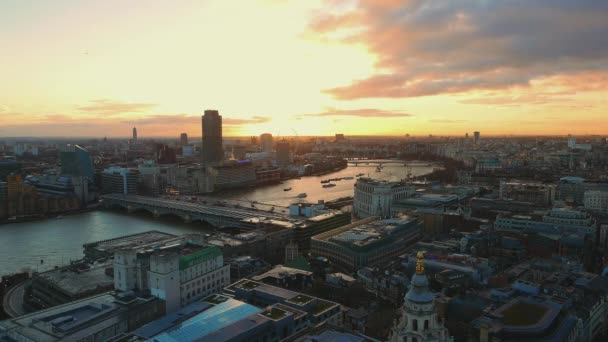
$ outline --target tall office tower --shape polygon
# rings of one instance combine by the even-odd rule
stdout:
[[[217,110],[205,110],[202,119],[202,157],[204,163],[216,163],[223,160],[222,131],[222,118]]]
[[[267,152],[271,153],[273,150],[273,138],[272,134],[268,133],[265,133],[260,136],[260,141],[261,151],[263,152]]]
[[[137,131],[136,127],[133,127],[132,132],[132,139],[133,143],[136,143],[137,141]]]
[[[475,131],[474,134],[474,142],[476,145],[479,144],[480,140],[480,133],[479,131]]]
[[[276,160],[278,165],[284,166],[289,164],[290,162],[290,145],[288,141],[284,140],[277,142],[276,149]]]
[[[188,137],[187,133],[181,133],[180,136],[180,144],[181,146],[188,145]]]
[[[568,148],[572,149],[576,148],[576,138],[569,135],[568,138]]]

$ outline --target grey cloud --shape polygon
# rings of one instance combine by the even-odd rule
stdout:
[[[501,1],[443,0],[379,2],[374,0],[360,0],[357,10],[340,14],[326,14],[315,18],[311,24],[311,30],[327,34],[359,27],[345,42],[364,44],[378,57],[378,67],[389,72],[357,81],[352,84],[325,90],[339,99],[350,99],[380,97],[408,97],[461,92],[478,89],[501,89],[517,86],[528,86],[530,80],[562,74],[593,71],[608,72],[608,1],[526,0]]]

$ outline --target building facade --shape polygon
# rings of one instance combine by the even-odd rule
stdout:
[[[203,248],[183,249],[178,252],[160,253],[150,256],[149,286],[152,294],[166,301],[167,312],[172,312],[201,298],[220,291],[230,283],[230,265],[224,265],[222,251],[217,247],[212,246]]]
[[[223,159],[222,125],[222,118],[217,110],[205,110],[204,114],[202,117],[202,156],[204,164],[220,163]]]
[[[111,194],[115,193],[129,195],[134,195],[138,193],[138,171],[134,169],[115,167],[111,167],[104,170],[101,175],[102,193],[107,194]]]
[[[391,217],[392,213],[392,207],[394,202],[407,198],[415,194],[415,188],[404,182],[392,182],[379,180],[375,180],[370,178],[359,178],[355,185],[353,209],[353,215],[359,218],[364,218],[374,216],[385,217]]]
[[[273,138],[272,134],[268,133],[263,133],[265,134],[260,135],[260,144],[261,152],[273,153]]]

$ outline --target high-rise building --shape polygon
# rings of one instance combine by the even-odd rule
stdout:
[[[93,181],[94,175],[93,164],[89,152],[77,145],[68,145],[65,150],[61,151],[60,153],[61,173],[65,175],[85,177]]]
[[[572,149],[576,148],[577,143],[576,138],[569,135],[568,138],[567,144],[568,148]]]
[[[276,147],[276,156],[277,164],[280,165],[288,165],[290,162],[290,145],[288,141],[284,140],[277,142]]]
[[[341,141],[345,140],[345,135],[343,134],[335,134],[335,140],[337,141]]]
[[[260,143],[261,151],[264,152],[269,152],[269,153],[273,151],[273,138],[272,134],[268,133],[263,133],[265,134],[260,135]]]
[[[392,330],[390,342],[405,342],[413,341],[424,342],[428,341],[443,342],[454,341],[449,335],[448,331],[439,320],[437,311],[435,305],[435,296],[429,289],[429,281],[424,271],[423,258],[423,253],[419,252],[417,256],[416,273],[412,276],[411,287],[405,297],[401,315],[399,320]]]
[[[479,131],[475,131],[474,134],[474,142],[476,145],[479,144],[480,140],[480,133]]]
[[[217,163],[223,161],[222,131],[222,118],[217,110],[205,110],[204,114],[202,117],[202,157],[204,163]]]
[[[137,131],[136,127],[133,127],[132,132],[132,139],[133,143],[137,143]]]
[[[180,136],[180,144],[181,146],[188,145],[188,137],[187,133],[181,133]]]

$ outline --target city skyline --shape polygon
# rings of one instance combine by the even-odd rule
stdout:
[[[485,2],[405,1],[311,1],[289,2],[263,0],[234,3],[223,1],[190,1],[174,4],[73,1],[44,2],[10,1],[0,4],[0,38],[4,52],[0,65],[0,137],[127,137],[134,126],[138,127],[140,137],[177,137],[184,131],[192,137],[200,136],[200,120],[205,108],[215,108],[222,114],[224,136],[257,136],[267,132],[276,137],[292,136],[371,135],[394,136],[450,135],[455,137],[481,130],[482,137],[498,135],[579,135],[608,133],[607,125],[600,125],[608,109],[605,97],[608,86],[608,21],[608,3],[592,1]]]

